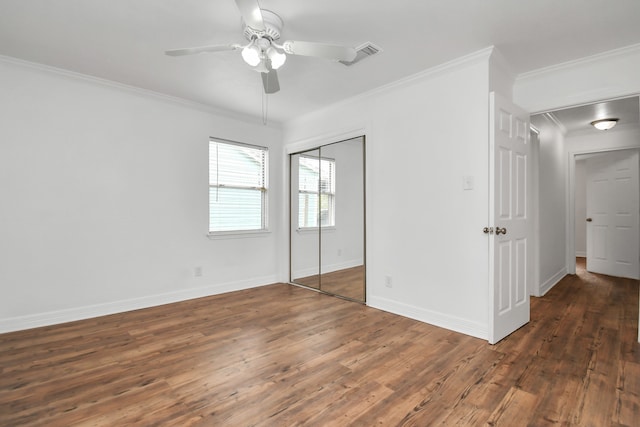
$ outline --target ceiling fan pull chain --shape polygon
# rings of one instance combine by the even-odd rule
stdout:
[[[263,90],[262,93],[262,117],[263,125],[267,125],[268,105],[268,96]]]

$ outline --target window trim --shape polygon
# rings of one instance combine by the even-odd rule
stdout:
[[[246,238],[265,237],[270,234],[271,234],[271,230],[265,229],[259,230],[249,230],[227,231],[211,232],[206,235],[207,239],[214,240],[235,239]]]
[[[296,232],[304,235],[305,234],[312,234],[310,233],[317,234],[320,230],[323,232],[335,232],[337,227],[333,226],[324,226],[320,227],[314,226],[316,227],[310,227],[298,228],[295,230]]]
[[[269,224],[269,159],[269,147],[253,144],[241,142],[215,137],[210,137],[208,143],[208,149],[210,149],[212,143],[218,144],[219,143],[252,149],[262,150],[264,153],[264,162],[262,170],[263,177],[263,186],[244,186],[219,184],[211,184],[209,175],[208,194],[209,207],[208,212],[208,232],[206,236],[212,240],[219,239],[242,238],[262,236],[270,233]],[[261,228],[255,229],[220,230],[216,231],[211,230],[211,188],[222,188],[248,190],[258,190],[262,192],[261,203]],[[208,154],[209,166],[211,161],[211,155]]]

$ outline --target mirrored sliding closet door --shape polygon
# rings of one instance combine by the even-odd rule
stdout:
[[[365,302],[366,295],[365,268],[365,146],[364,136],[326,145],[290,155],[290,207],[291,211],[290,238],[290,279],[293,283],[319,290],[323,292],[359,302]]]

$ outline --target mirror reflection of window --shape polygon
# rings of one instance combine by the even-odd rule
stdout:
[[[335,226],[335,160],[333,159],[301,155],[299,159],[298,220],[298,228],[311,228]]]

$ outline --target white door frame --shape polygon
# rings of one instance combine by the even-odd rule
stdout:
[[[532,266],[530,295],[538,297],[542,296],[540,285],[540,221],[539,198],[540,194],[539,185],[539,157],[540,147],[539,130],[531,125],[531,162],[532,172],[531,193],[532,213],[531,211],[532,231],[532,240],[531,244],[532,256]]]
[[[567,250],[566,257],[567,274],[576,274],[575,236],[575,177],[576,157],[580,155],[613,152],[624,150],[640,150],[639,146],[625,146],[621,147],[597,149],[572,151],[568,153],[567,196],[566,239],[566,246]]]

